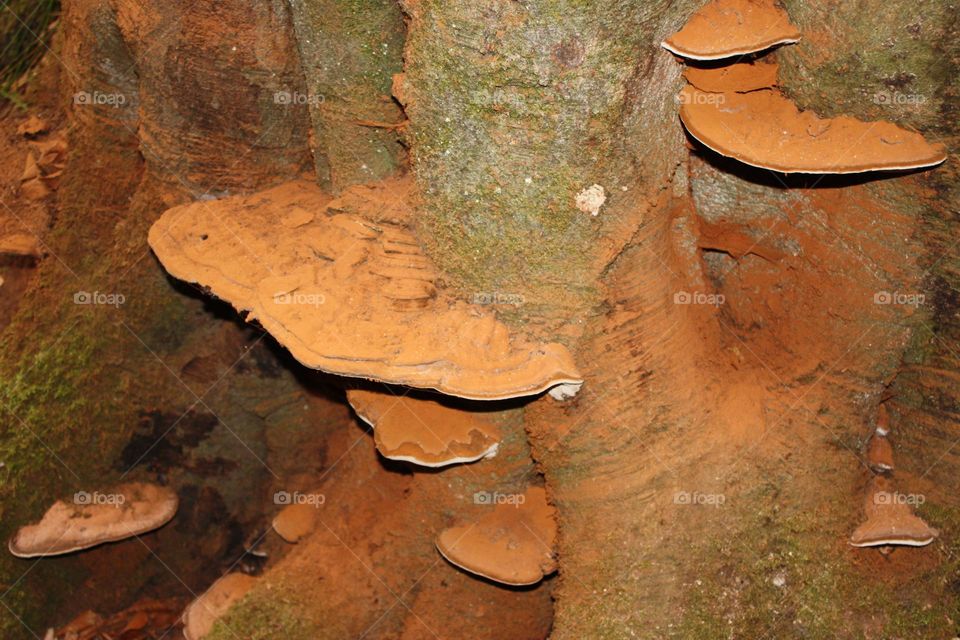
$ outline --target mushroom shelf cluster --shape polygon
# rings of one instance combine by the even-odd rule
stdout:
[[[757,54],[775,46],[799,42],[800,33],[790,22],[788,16],[770,0],[714,0],[696,13],[682,30],[662,42],[664,48],[690,61],[729,61],[719,66],[702,67],[688,66],[685,76],[688,84],[679,95],[681,122],[692,137],[713,151],[751,166],[784,173],[833,174],[851,174],[878,171],[900,171],[927,168],[945,162],[947,155],[943,144],[929,144],[922,135],[884,121],[866,122],[847,116],[823,119],[814,113],[802,111],[776,88],[777,66],[763,61],[740,62],[740,58]]]
[[[252,195],[195,202],[166,211],[150,230],[148,243],[171,276],[196,284],[229,303],[263,327],[304,366],[338,376],[368,381],[343,381],[348,401],[360,419],[373,427],[376,448],[383,457],[423,467],[439,467],[474,462],[496,455],[502,437],[493,402],[547,392],[558,401],[574,396],[584,381],[565,346],[510,329],[496,318],[494,310],[445,289],[436,268],[422,250],[411,228],[416,199],[411,178],[399,178],[349,188],[333,199],[312,182],[299,179]],[[555,514],[543,489],[530,488],[522,504],[496,508],[474,525],[466,524],[462,542],[457,526],[440,534],[436,544],[445,558],[463,569],[506,584],[533,584],[554,570]],[[289,505],[274,518],[273,529],[286,541],[294,544],[314,528],[315,510]]]
[[[876,427],[867,444],[867,464],[874,473],[867,486],[864,505],[865,521],[851,534],[850,545],[857,547],[880,547],[887,550],[892,546],[924,546],[931,543],[939,533],[913,513],[907,496],[896,491],[892,475],[894,470],[893,449],[890,440],[889,414],[885,405],[881,403],[878,408]]]
[[[685,60],[684,78],[687,84],[679,93],[680,120],[690,136],[717,153],[755,167],[783,173],[840,174],[921,169],[935,166],[947,160],[946,150],[943,144],[929,144],[922,135],[883,121],[865,122],[850,117],[822,118],[811,112],[804,112],[778,90],[778,64],[760,57],[773,47],[800,42],[801,34],[774,0],[713,0],[694,14],[679,32],[667,38],[661,46]],[[938,532],[912,513],[911,506],[894,488],[892,477],[894,466],[886,408],[880,404],[876,429],[866,446],[867,463],[874,475],[869,482],[864,509],[866,520],[851,536],[849,544],[859,547],[879,547],[888,551],[892,545],[923,546],[933,541]]]

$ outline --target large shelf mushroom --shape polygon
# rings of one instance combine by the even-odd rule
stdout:
[[[541,342],[508,330],[492,313],[444,292],[438,285],[438,273],[406,225],[411,208],[404,197],[411,189],[403,180],[373,186],[355,187],[333,202],[312,182],[296,181],[253,195],[193,203],[168,210],[149,231],[150,245],[171,276],[201,285],[256,320],[305,366],[335,374],[428,389],[469,399],[492,400],[531,395],[548,390],[557,398],[572,396],[583,382],[568,350],[560,344]]]
[[[928,143],[921,135],[884,121],[864,122],[848,116],[822,118],[812,112],[801,111],[791,100],[775,89],[777,68],[774,64],[757,61],[708,68],[688,67],[684,74],[688,83],[679,96],[681,122],[691,136],[715,152],[748,165],[784,173],[849,174],[877,171],[898,171],[928,168],[944,162],[947,156],[944,145]],[[770,0],[714,0],[697,12],[682,30],[664,41],[663,46],[679,56],[694,60],[715,60],[764,50],[773,45],[797,42],[800,34],[789,22],[788,16]]]
[[[144,483],[128,483],[102,493],[80,493],[75,495],[73,502],[57,501],[51,506],[38,523],[22,527],[9,542],[9,550],[13,555],[23,558],[56,556],[130,538],[160,528],[172,519],[178,508],[178,497],[170,488]]]
[[[664,40],[662,46],[677,55],[687,58],[706,61],[751,54],[779,45],[799,42],[801,35],[799,30],[791,23],[786,13],[776,6],[772,0],[714,0],[695,12],[682,29]]]
[[[427,467],[440,467],[458,463],[473,462],[497,454],[501,434],[496,424],[482,412],[460,409],[445,403],[439,398],[426,398],[409,394],[395,395],[387,391],[360,389],[349,389],[346,398],[359,417],[373,428],[376,446],[381,455],[389,459],[404,461]]]
[[[451,563],[469,572],[506,585],[519,586],[535,584],[556,570],[555,549],[557,533],[556,511],[547,501],[545,490],[541,487],[531,487],[521,496],[513,496],[515,501],[508,501],[492,506],[492,510],[475,522],[448,528],[439,535],[436,542],[439,552]]]

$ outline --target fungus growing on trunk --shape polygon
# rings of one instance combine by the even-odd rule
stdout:
[[[713,93],[735,92],[744,93],[761,89],[775,87],[778,83],[778,75],[779,67],[777,63],[758,61],[752,62],[742,62],[720,67],[700,67],[686,66],[683,75],[686,81],[701,91]]]
[[[713,0],[693,14],[681,30],[667,38],[662,44],[664,48],[681,57],[699,60],[715,60],[762,51],[778,45],[799,42],[801,35],[797,28],[791,24],[788,15],[771,0]]]
[[[190,604],[185,610],[182,618],[184,636],[186,640],[201,640],[209,634],[217,620],[225,614],[231,606],[240,600],[249,592],[256,582],[254,578],[242,573],[230,573],[220,578],[205,592]]]
[[[275,516],[272,522],[272,528],[283,540],[291,544],[295,544],[315,528],[317,509],[315,503],[298,503],[286,506]]]
[[[892,447],[887,437],[875,432],[870,438],[867,449],[867,462],[872,469],[877,472],[888,472],[894,470],[893,453]]]
[[[938,532],[912,513],[910,506],[901,494],[894,491],[889,480],[879,476],[873,478],[869,487],[864,507],[866,519],[851,535],[850,544],[856,547],[884,546],[888,545],[925,546],[933,541]]]
[[[10,257],[27,258],[31,260],[37,260],[42,257],[43,252],[37,237],[30,234],[17,233],[6,236],[0,239],[0,256]]]
[[[170,275],[199,284],[257,321],[305,366],[331,373],[439,391],[464,398],[490,400],[532,395],[549,389],[556,398],[573,394],[583,382],[566,347],[510,332],[491,312],[440,290],[437,272],[406,225],[382,219],[386,208],[378,205],[357,213],[344,212],[350,207],[364,209],[366,202],[383,202],[390,194],[372,199],[370,192],[386,187],[355,187],[334,203],[311,182],[295,181],[249,196],[197,202],[168,210],[150,230],[149,243]],[[402,221],[405,213],[387,210],[390,219]],[[404,192],[394,185],[393,194]]]
[[[130,483],[116,487],[108,492],[76,493],[72,502],[57,501],[47,511],[39,523],[22,527],[9,542],[9,550],[13,555],[23,558],[60,555],[140,535],[161,527],[172,519],[178,508],[178,497],[170,488],[144,483]]]
[[[753,166],[786,173],[845,174],[887,170],[908,170],[934,166],[943,162],[947,156],[943,144],[929,144],[921,135],[884,121],[865,122],[846,116],[824,119],[811,112],[800,112],[791,100],[774,90],[762,90],[745,93],[728,92],[721,94],[706,93],[687,85],[680,94],[680,117],[688,132],[701,143],[720,154]]]
[[[381,455],[389,459],[405,461],[428,467],[440,467],[458,463],[473,462],[496,454],[501,436],[498,428],[484,413],[456,408],[443,403],[441,398],[414,397],[408,394],[399,396],[390,393],[360,389],[347,390],[347,399],[359,417],[373,428],[376,446]]]
[[[557,532],[556,511],[547,501],[545,490],[540,487],[531,487],[521,496],[512,496],[515,500],[507,500],[492,507],[491,511],[473,523],[452,527],[444,531],[438,536],[436,544],[439,551],[449,562],[467,571],[500,583],[517,586],[534,584],[556,570],[555,549]]]

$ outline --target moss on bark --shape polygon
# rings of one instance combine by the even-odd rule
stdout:
[[[307,103],[311,113],[316,174],[320,184],[336,193],[352,184],[375,181],[397,172],[403,152],[395,130],[388,125],[399,125],[403,118],[402,110],[391,98],[392,76],[400,71],[405,29],[400,9],[393,0],[293,0],[291,4],[307,91],[290,95],[292,100]]]

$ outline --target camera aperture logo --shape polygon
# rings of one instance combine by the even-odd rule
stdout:
[[[877,505],[903,505],[916,506],[923,505],[926,501],[925,494],[905,494],[898,492],[879,491],[873,495],[873,502]]]
[[[298,91],[290,91],[282,90],[274,93],[273,98],[274,103],[280,105],[312,105],[310,106],[322,105],[325,101],[324,95],[318,95],[310,93],[302,93]]]
[[[325,504],[325,495],[314,493],[289,492],[280,490],[274,493],[274,503],[281,506],[300,505],[306,505],[318,508]]]
[[[525,503],[526,497],[524,494],[511,494],[496,492],[478,491],[473,494],[473,500],[474,504],[483,505],[511,505],[518,507]]]
[[[74,304],[81,305],[99,305],[119,307],[125,303],[126,298],[123,294],[117,293],[107,293],[96,291],[92,292],[84,291],[79,291],[73,294]]]
[[[524,304],[525,300],[524,296],[520,294],[497,292],[478,292],[473,294],[472,299],[472,303],[478,305],[510,305],[519,306]]]
[[[273,297],[274,303],[281,305],[298,305],[319,307],[325,303],[325,295],[317,293],[305,293],[296,291],[276,293]]]
[[[725,304],[725,296],[721,294],[707,293],[695,291],[694,292],[681,291],[674,293],[673,300],[674,304],[683,305],[704,305],[719,306]]]
[[[122,494],[106,494],[98,492],[93,492],[79,491],[74,494],[73,499],[74,504],[78,506],[112,506],[119,508],[125,504],[127,498]]]
[[[73,94],[73,102],[75,105],[88,106],[92,105],[105,106],[111,106],[115,108],[119,108],[127,103],[127,99],[125,95],[121,93],[102,93],[98,91],[91,92],[83,91]]]
[[[925,295],[920,293],[912,293],[879,291],[874,294],[874,303],[878,305],[892,305],[918,307],[924,304],[925,300]]]
[[[678,505],[711,506],[718,508],[725,504],[726,499],[724,494],[716,494],[702,493],[698,491],[691,492],[687,491],[680,491],[674,494],[673,502]]]

